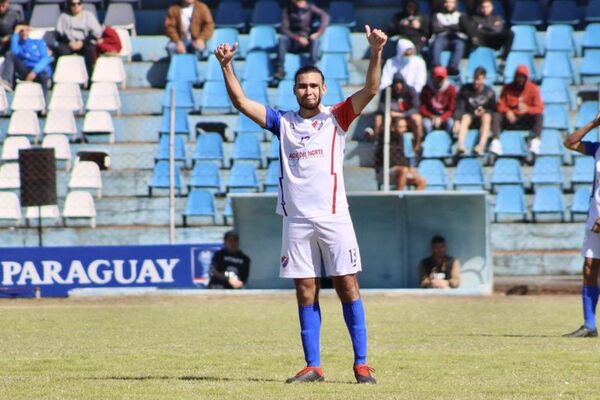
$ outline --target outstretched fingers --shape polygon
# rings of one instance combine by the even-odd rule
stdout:
[[[369,25],[365,25],[365,31],[368,38],[371,34],[371,29]]]

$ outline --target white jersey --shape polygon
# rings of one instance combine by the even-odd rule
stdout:
[[[596,142],[590,142],[584,141],[585,154],[594,157],[594,178],[592,192],[590,198],[589,209],[587,218],[583,245],[581,253],[583,257],[595,259],[600,259],[600,235],[591,231],[592,228],[596,220],[600,215],[600,143]]]
[[[267,107],[266,127],[280,139],[280,181],[278,198],[277,213],[284,216],[310,218],[336,214],[348,213],[348,205],[346,197],[343,174],[343,166],[345,143],[345,134],[352,121],[356,118],[350,98],[332,107],[323,107],[320,113],[306,120],[296,112],[283,112]]]

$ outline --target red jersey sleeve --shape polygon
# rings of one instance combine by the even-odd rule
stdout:
[[[351,124],[357,116],[354,112],[352,104],[351,97],[348,97],[345,101],[338,103],[332,107],[332,113],[334,117],[342,129],[346,132]]]

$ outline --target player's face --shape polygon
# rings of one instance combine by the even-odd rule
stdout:
[[[440,258],[445,257],[446,253],[446,244],[444,243],[436,243],[432,245],[432,253],[434,257]]]
[[[309,72],[298,76],[294,90],[298,103],[300,107],[309,110],[313,110],[318,108],[321,102],[322,97],[326,89],[320,74],[316,72]]]

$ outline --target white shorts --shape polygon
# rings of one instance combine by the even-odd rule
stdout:
[[[358,246],[350,214],[346,213],[341,215],[334,215],[315,218],[283,217],[282,244],[280,263],[280,278],[304,278],[321,277],[321,267],[324,265],[327,276],[340,276],[352,274],[361,271],[361,260]]]
[[[586,225],[584,239],[582,248],[581,255],[586,258],[600,259],[600,234],[592,232]]]

